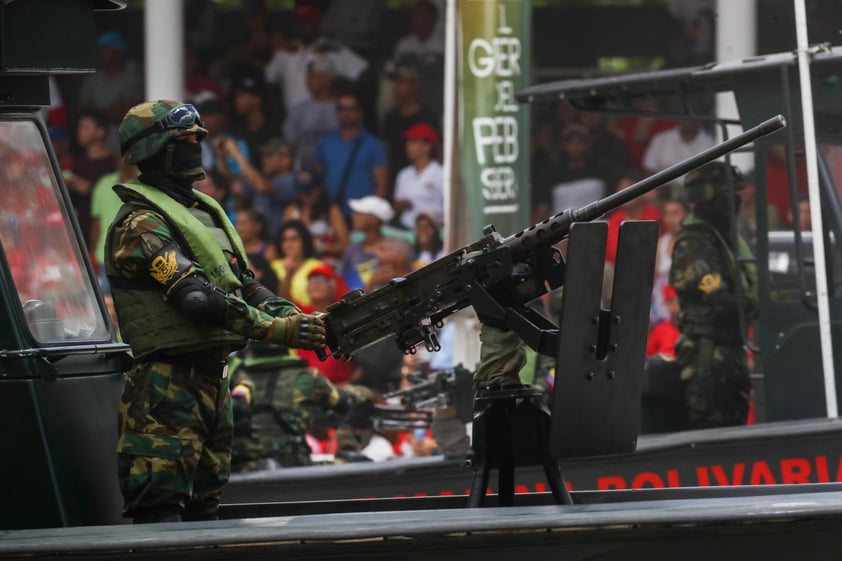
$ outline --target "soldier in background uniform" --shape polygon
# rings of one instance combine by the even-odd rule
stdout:
[[[135,363],[125,379],[119,411],[118,467],[125,515],[138,522],[216,519],[220,495],[229,478],[233,426],[230,394],[225,361],[229,353],[244,346],[249,339],[267,341],[282,346],[315,349],[324,347],[325,331],[321,318],[304,314],[288,301],[277,296],[257,282],[249,269],[244,246],[219,203],[192,188],[193,182],[203,178],[200,140],[208,133],[193,105],[167,100],[146,102],[129,109],[118,130],[123,162],[139,167],[139,180],[114,186],[124,204],[109,229],[106,248],[106,268],[123,337],[131,346]]]
[[[744,185],[739,170],[717,160],[686,174],[685,185],[688,202],[694,205],[691,213],[684,221],[673,250],[670,281],[676,291],[680,303],[679,329],[681,333],[675,347],[682,380],[685,385],[685,400],[690,428],[700,428],[746,424],[751,387],[746,352],[744,347],[747,325],[757,315],[757,275],[749,247],[743,239],[732,232],[735,223],[731,221],[729,177],[736,190]],[[739,212],[739,197],[735,192],[734,211]]]
[[[307,440],[313,409],[330,409],[344,415],[355,406],[371,402],[371,392],[366,387],[349,385],[338,390],[321,372],[307,365],[305,360],[263,343],[253,343],[233,356],[231,363],[231,379],[235,426],[233,445],[232,471],[243,472],[273,468],[274,464],[284,467],[311,465],[311,450]]]

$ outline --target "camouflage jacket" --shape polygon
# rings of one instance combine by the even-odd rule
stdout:
[[[167,284],[162,280],[161,269],[154,256],[162,249],[172,245],[194,262],[186,271],[177,271],[183,278],[193,274],[208,282],[208,277],[186,240],[193,236],[184,235],[185,225],[176,222],[162,205],[147,204],[141,199],[133,199],[126,203],[109,230],[106,248],[106,271],[111,280],[121,331],[138,358],[158,350],[174,349],[183,352],[210,349],[219,350],[220,360],[230,351],[241,346],[247,339],[265,339],[274,317],[296,312],[297,308],[291,303],[279,297],[265,298],[258,302],[240,290],[223,290],[226,305],[223,325],[200,325],[187,319],[175,306],[167,301]],[[138,321],[144,321],[143,329],[133,329],[144,336],[144,343],[133,341],[126,327]],[[246,271],[239,271],[239,279],[250,274]],[[180,205],[173,199],[172,206]]]
[[[721,344],[738,345],[743,342],[746,325],[740,326],[739,305],[746,323],[757,316],[757,274],[755,264],[742,259],[738,262],[733,252],[717,230],[706,222],[692,214],[684,221],[673,250],[669,281],[676,290],[680,305],[679,328],[684,336],[709,338]],[[743,239],[739,237],[739,257],[750,258],[751,252]],[[742,300],[738,301],[736,282],[741,282]]]

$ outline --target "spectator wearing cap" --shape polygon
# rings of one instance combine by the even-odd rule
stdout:
[[[281,134],[281,126],[268,115],[266,107],[266,85],[262,76],[254,73],[243,73],[233,82],[231,87],[232,105],[235,118],[232,129],[235,136],[243,138],[246,142],[249,148],[251,164],[256,168],[260,168],[260,148],[268,142]]]
[[[293,10],[297,40],[284,42],[271,58],[265,68],[265,78],[269,83],[281,85],[282,91],[283,103],[288,115],[298,103],[311,97],[307,87],[307,72],[310,61],[316,56],[327,56],[333,64],[336,74],[352,82],[360,79],[369,66],[367,61],[340,43],[321,36],[322,9],[311,4],[300,4]]]
[[[387,75],[392,80],[395,105],[385,116],[383,124],[383,136],[386,143],[391,172],[390,185],[393,185],[398,172],[410,164],[405,148],[405,139],[404,134],[412,127],[420,123],[430,124],[437,128],[441,119],[423,103],[419,97],[419,89],[422,82],[418,66],[412,60],[400,59],[387,68]]]
[[[348,201],[373,195],[385,199],[388,191],[388,163],[383,143],[363,126],[363,111],[358,94],[348,91],[337,96],[336,108],[339,128],[324,135],[317,146],[316,155],[317,168],[323,174],[325,188],[330,202],[338,204],[347,218],[352,214]]]
[[[396,180],[394,196],[394,207],[396,212],[400,214],[400,224],[409,231],[414,229],[417,215],[422,212],[430,212],[437,215],[444,215],[443,184],[443,167],[432,157],[440,142],[436,130],[429,123],[420,123],[411,127],[404,133],[405,143],[405,152],[410,163],[399,172]]]
[[[414,59],[424,78],[420,85],[420,98],[428,109],[438,116],[442,115],[444,103],[444,59],[445,45],[444,36],[439,25],[439,3],[428,0],[417,0],[409,12],[409,23],[410,33],[399,40],[396,45],[393,55],[393,59]]]
[[[128,46],[123,34],[115,31],[107,31],[98,36],[96,43],[97,72],[86,76],[81,82],[77,112],[88,110],[98,110],[103,112],[111,124],[109,128],[108,145],[113,149],[118,148],[117,127],[130,107],[142,101],[143,85],[140,75],[135,66],[127,62],[126,57]]]
[[[324,264],[311,268],[308,273],[307,292],[310,299],[310,304],[301,306],[302,311],[309,313],[319,312],[326,313],[327,307],[340,299],[348,291],[344,281],[329,265]],[[317,369],[331,381],[334,385],[341,386],[348,383],[356,367],[354,360],[336,359],[330,356],[324,361],[319,359],[315,352],[301,349],[295,350],[299,356],[306,360],[310,367]]]
[[[232,156],[242,171],[238,193],[241,202],[260,212],[266,218],[268,235],[273,238],[279,231],[283,222],[283,217],[287,206],[296,200],[295,178],[293,166],[294,156],[292,145],[281,137],[274,137],[260,147],[261,161],[261,170],[256,169],[240,151],[236,143],[228,138],[222,142],[227,155]]]
[[[285,138],[294,143],[297,155],[296,168],[311,167],[315,161],[316,146],[323,135],[339,126],[336,109],[336,92],[334,86],[336,70],[330,58],[321,55],[311,59],[308,65],[307,84],[311,97],[298,103],[286,117],[283,128]]]
[[[297,171],[295,175],[296,201],[287,206],[284,216],[284,221],[297,220],[306,224],[312,235],[317,256],[329,264],[334,265],[342,255],[349,244],[350,237],[347,223],[338,205],[329,203],[318,172],[311,168],[306,168]]]
[[[376,248],[384,238],[382,230],[384,225],[391,221],[394,216],[394,211],[386,199],[376,196],[367,196],[362,198],[349,200],[349,206],[353,209],[352,222],[353,229],[363,233],[363,238],[359,241],[350,244],[343,254],[340,265],[340,270],[350,290],[365,288],[369,283],[376,264]]]

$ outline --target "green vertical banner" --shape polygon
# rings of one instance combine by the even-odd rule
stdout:
[[[458,89],[458,107],[459,133],[458,152],[461,187],[452,199],[458,206],[457,230],[470,241],[480,236],[484,225],[492,223],[501,234],[507,235],[526,228],[530,210],[529,149],[529,107],[516,102],[515,93],[529,84],[531,21],[531,3],[525,0],[460,0],[457,5],[459,18],[458,69],[461,83]]]

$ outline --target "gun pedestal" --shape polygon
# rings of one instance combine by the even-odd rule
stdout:
[[[491,469],[496,468],[498,472],[498,501],[500,506],[512,506],[514,501],[514,467],[541,464],[544,468],[548,483],[557,504],[572,504],[572,499],[563,481],[558,464],[552,458],[547,447],[550,423],[550,413],[543,402],[543,395],[540,390],[525,386],[519,388],[480,390],[475,397],[475,412],[473,424],[474,473],[469,502],[469,507],[479,507],[483,505]]]

